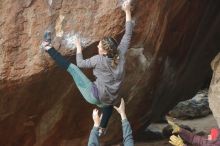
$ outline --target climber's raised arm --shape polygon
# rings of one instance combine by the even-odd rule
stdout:
[[[96,55],[88,59],[83,59],[82,48],[79,37],[76,37],[74,41],[74,43],[76,47],[77,51],[76,52],[76,58],[77,66],[81,68],[94,68],[96,66],[97,62],[102,61],[99,59],[101,58]]]
[[[125,12],[126,18],[125,30],[125,34],[124,34],[120,43],[118,47],[120,54],[120,56],[124,56],[126,52],[129,47],[132,35],[133,28],[134,24],[131,20],[131,0],[128,0],[124,2],[122,6],[122,10]]]
[[[102,116],[99,116],[98,111],[97,109],[93,109],[93,112],[92,116],[94,123],[94,125],[90,133],[88,144],[88,146],[99,146],[99,134],[98,130],[99,132],[99,127]]]
[[[123,98],[121,98],[121,102],[119,107],[114,106],[114,107],[119,114],[120,114],[121,118],[122,125],[123,135],[123,142],[124,146],[134,146],[133,136],[132,135],[132,131],[129,121],[128,122],[127,117],[125,111],[125,103]]]

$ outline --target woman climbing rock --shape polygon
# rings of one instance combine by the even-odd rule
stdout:
[[[133,24],[131,20],[131,9],[130,0],[126,0],[122,5],[122,9],[126,15],[126,21],[125,32],[119,45],[116,40],[112,37],[105,37],[99,42],[98,46],[98,54],[88,59],[83,59],[82,50],[81,44],[78,38],[74,41],[75,47],[76,45],[77,51],[76,58],[77,66],[71,63],[67,60],[59,53],[55,49],[50,43],[50,41],[43,41],[41,46],[56,62],[60,66],[69,72],[73,79],[76,85],[87,102],[94,104],[101,108],[103,115],[100,125],[101,134],[107,126],[108,121],[112,114],[113,106],[115,102],[118,97],[118,92],[121,86],[122,82],[124,78],[125,69],[125,54],[130,44],[131,36],[132,36]],[[94,82],[90,81],[79,68],[93,68],[93,73],[96,78]]]

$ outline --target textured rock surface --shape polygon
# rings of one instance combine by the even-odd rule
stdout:
[[[214,61],[213,59],[211,66],[212,64],[213,73],[212,80],[210,85],[208,97],[209,97],[209,104],[211,109],[213,113],[213,115],[216,120],[219,127],[220,127],[220,105],[219,107],[220,101],[220,96],[219,92],[220,88],[219,80],[220,76],[220,68],[219,64],[220,58],[220,54],[218,54],[214,59]]]
[[[204,91],[199,91],[193,98],[185,101],[183,101],[177,104],[169,113],[171,117],[174,117],[180,119],[189,119],[203,117],[209,115],[211,112],[208,101],[207,90],[202,90]]]
[[[92,124],[91,113],[92,106],[84,101],[67,73],[57,68],[53,61],[38,48],[45,29],[53,30],[54,36],[62,36],[62,40],[54,38],[56,46],[61,42],[60,52],[74,61],[75,59],[71,38],[76,34],[83,36],[83,43],[87,48],[84,52],[88,57],[95,53],[95,46],[98,40],[104,36],[111,35],[120,38],[124,27],[124,15],[120,8],[117,0],[50,0],[0,0],[0,132],[0,145],[9,146],[56,146],[85,145]],[[127,55],[126,77],[123,88],[121,90],[121,95],[126,98],[128,116],[131,122],[135,134],[152,121],[157,119],[171,108],[180,100],[192,96],[201,88],[211,75],[210,62],[217,53],[220,46],[220,14],[219,10],[220,4],[219,0],[196,0],[192,1],[186,0],[177,1],[171,0],[140,0],[135,3],[134,17],[136,21],[132,46]],[[118,115],[113,115],[109,127],[108,136],[102,140],[108,144],[119,140],[121,136],[117,129],[121,128]],[[88,75],[92,75],[90,71],[86,71]]]

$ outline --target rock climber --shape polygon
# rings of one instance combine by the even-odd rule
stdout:
[[[58,52],[55,49],[51,44],[50,41],[44,40],[41,45],[41,49],[42,48],[55,60],[58,65],[69,72],[73,79],[76,85],[87,102],[94,104],[101,108],[103,115],[100,125],[100,133],[104,133],[104,132],[112,113],[113,107],[118,97],[118,93],[125,75],[125,54],[129,47],[133,29],[134,24],[131,18],[131,0],[125,0],[122,5],[122,10],[125,12],[126,18],[125,34],[124,34],[120,43],[118,44],[116,40],[112,37],[105,37],[99,42],[98,46],[98,54],[88,59],[83,59],[81,43],[79,38],[75,39],[74,43],[77,49],[76,58],[77,66],[67,60]],[[93,68],[93,74],[96,78],[95,82],[90,81],[79,68]]]

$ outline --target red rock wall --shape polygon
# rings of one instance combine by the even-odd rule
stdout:
[[[124,15],[117,0],[76,0],[72,1],[64,0],[49,1],[35,0],[1,0],[0,5],[0,125],[0,145],[9,146],[59,146],[86,145],[89,132],[92,126],[91,114],[93,106],[86,103],[82,98],[68,74],[57,67],[50,57],[39,49],[40,44],[44,30],[48,29],[53,31],[55,47],[61,44],[59,51],[74,62],[75,58],[71,38],[77,33],[82,36],[83,44],[87,48],[84,52],[88,57],[95,53],[95,45],[103,36],[112,35],[120,38],[124,28]],[[219,0],[183,0],[179,1],[169,0],[134,0],[135,4],[134,17],[136,24],[131,48],[127,54],[126,78],[120,94],[126,99],[128,117],[132,125],[135,135],[153,120],[157,120],[180,100],[189,98],[197,92],[211,76],[210,62],[217,53],[220,46],[220,13],[219,9],[220,4]],[[108,136],[101,140],[106,143],[116,142],[121,138],[119,117],[115,112],[109,124]],[[55,36],[63,36],[62,40],[55,38]],[[86,71],[91,78],[91,71]]]

